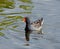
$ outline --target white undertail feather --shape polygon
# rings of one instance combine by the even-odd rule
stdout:
[[[44,22],[44,19],[41,23],[42,26]]]

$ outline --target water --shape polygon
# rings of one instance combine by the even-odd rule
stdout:
[[[5,37],[0,37],[0,49],[60,49],[60,1],[58,0],[35,0],[37,1],[33,0],[32,0],[34,7],[32,11],[32,14],[22,14],[21,15],[26,16],[28,16],[31,20],[32,21],[39,19],[41,17],[45,18],[44,19],[43,29],[44,35],[37,35],[39,36],[38,39],[33,39],[35,35],[33,34],[31,34],[29,44],[31,45],[27,46],[23,45],[26,44],[24,33],[24,31],[25,23],[21,21],[19,21],[17,22],[19,26],[20,27],[16,28],[18,31],[18,32],[10,30],[10,29],[5,30],[1,31],[4,32],[6,37],[9,39],[3,38]],[[15,0],[16,2],[16,8],[12,10],[10,9],[11,10],[7,9],[9,10],[5,9],[6,11],[5,10],[6,13],[11,12],[19,12],[24,10],[20,10],[18,7],[18,3],[19,4],[21,3],[19,2],[16,0]],[[21,14],[13,14],[14,15],[19,15]],[[0,16],[2,19],[3,17]]]

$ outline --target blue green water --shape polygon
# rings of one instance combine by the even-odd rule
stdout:
[[[32,14],[13,14],[13,16],[19,16],[20,15],[24,17],[24,16],[28,16],[32,22],[33,21],[36,20],[42,17],[44,18],[43,30],[44,34],[45,35],[37,35],[39,36],[38,39],[38,40],[32,38],[35,37],[35,34],[31,34],[29,44],[31,45],[27,46],[24,46],[24,44],[26,44],[25,40],[24,31],[25,23],[19,20],[17,21],[15,21],[14,25],[16,25],[20,26],[14,29],[19,31],[15,31],[11,29],[8,28],[11,28],[13,25],[7,27],[7,29],[5,26],[5,30],[0,31],[2,32],[6,35],[2,37],[0,37],[0,49],[60,49],[60,1],[58,0],[32,0],[33,4],[29,4],[34,6],[33,10],[32,8]],[[5,11],[3,13],[20,12],[25,11],[25,10],[19,8],[18,5],[19,5],[23,4],[21,5],[26,4],[21,2],[20,2],[16,0],[15,1],[16,4],[14,5],[17,6],[13,9],[4,9]],[[2,21],[5,15],[0,15],[0,21]],[[10,16],[12,15],[8,15],[6,16]],[[1,11],[0,13],[2,13]],[[4,27],[3,25],[2,27]],[[44,37],[41,37],[42,36]]]

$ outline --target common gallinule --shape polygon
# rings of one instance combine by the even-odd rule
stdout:
[[[25,29],[25,36],[27,41],[29,41],[29,38],[30,32],[34,30],[39,31],[42,29],[43,19],[43,18],[37,20],[31,23],[29,17],[24,17],[23,20],[26,24]]]

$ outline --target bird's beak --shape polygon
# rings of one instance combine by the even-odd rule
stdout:
[[[26,18],[23,18],[22,21],[25,22],[26,22]]]

